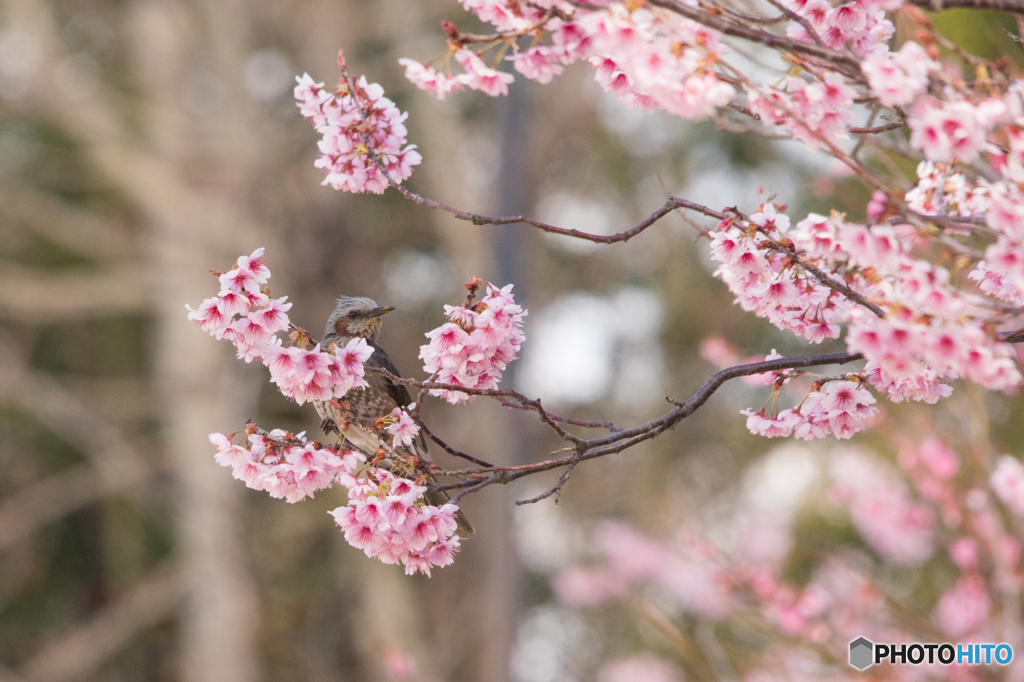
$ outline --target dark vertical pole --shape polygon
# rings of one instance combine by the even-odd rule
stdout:
[[[527,114],[523,78],[510,88],[509,96],[496,100],[500,130],[500,167],[497,182],[497,209],[499,215],[519,215],[528,212],[529,207],[526,172],[526,130],[525,119]],[[517,301],[526,294],[524,284],[521,280],[522,225],[497,227],[494,243],[494,253],[497,277],[502,284],[512,282],[516,284]],[[514,371],[514,362],[510,369]]]
[[[519,615],[522,607],[522,570],[516,550],[515,529],[511,513],[518,487],[503,486],[492,492],[489,504],[494,505],[500,516],[493,518],[491,524],[496,532],[488,539],[490,556],[486,589],[479,608],[487,610],[487,628],[486,645],[481,657],[482,674],[478,679],[488,682],[507,682],[511,675],[511,657],[517,637]],[[518,215],[529,211],[529,183],[527,179],[526,139],[528,114],[526,84],[522,78],[517,78],[508,95],[495,101],[496,119],[500,129],[500,164],[495,197],[496,209],[500,215]],[[521,225],[496,227],[493,234],[494,284],[515,283],[516,301],[524,305],[529,295],[523,279],[522,257],[524,233]],[[524,425],[517,422],[518,413],[510,410],[496,410],[489,440],[504,463],[517,464],[525,461]],[[507,386],[514,385],[517,362],[512,362],[506,370],[501,384]]]

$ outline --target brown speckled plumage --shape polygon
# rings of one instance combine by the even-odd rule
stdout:
[[[342,399],[337,401],[343,408],[321,401],[314,401],[314,406],[323,421],[321,425],[325,432],[343,431],[348,444],[359,449],[370,458],[374,456],[382,438],[386,442],[390,442],[390,435],[376,428],[376,421],[392,412],[395,407],[404,407],[410,404],[411,398],[405,386],[395,384],[385,377],[368,372],[365,377],[369,387],[352,390]],[[341,348],[354,338],[363,337],[374,350],[365,366],[384,369],[397,376],[402,376],[388,355],[375,341],[381,326],[381,315],[391,311],[391,307],[378,307],[372,299],[361,297],[341,297],[328,321],[322,343],[324,347],[333,342]],[[429,461],[426,442],[421,434],[408,453]],[[457,516],[460,537],[468,537],[473,533],[473,528],[460,511]],[[427,492],[426,497],[428,504],[443,505],[449,497],[443,492]]]

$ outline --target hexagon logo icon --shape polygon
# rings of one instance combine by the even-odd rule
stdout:
[[[862,636],[850,643],[849,663],[859,670],[863,670],[873,664],[873,643]]]

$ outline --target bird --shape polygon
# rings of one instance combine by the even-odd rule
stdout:
[[[368,384],[367,388],[351,390],[343,399],[330,401],[312,401],[322,421],[321,428],[327,436],[336,432],[343,435],[346,442],[372,459],[381,445],[382,430],[378,428],[380,418],[389,415],[396,407],[405,408],[411,404],[411,398],[407,388],[380,374],[368,373],[365,378]],[[354,338],[363,338],[374,351],[364,366],[384,369],[393,375],[402,376],[389,356],[377,342],[382,323],[382,316],[394,310],[392,306],[378,306],[374,300],[364,297],[341,296],[328,319],[321,345],[324,349],[332,343],[341,348]],[[426,440],[421,432],[408,451],[422,460],[429,461]],[[462,539],[474,534],[473,528],[460,509],[456,514],[457,532]],[[449,497],[445,491],[427,491],[424,496],[429,505],[440,506],[448,502]]]

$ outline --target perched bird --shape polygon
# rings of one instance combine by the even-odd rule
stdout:
[[[326,435],[335,432],[342,433],[347,443],[372,459],[380,445],[383,432],[377,428],[379,418],[387,416],[397,407],[407,407],[412,400],[406,387],[376,373],[366,373],[367,388],[351,390],[343,399],[334,401],[314,401],[314,406],[322,419],[321,427]],[[344,296],[339,298],[335,309],[328,319],[322,343],[323,348],[332,342],[341,348],[354,338],[363,338],[374,350],[365,366],[381,368],[397,376],[402,376],[388,355],[376,342],[382,323],[381,317],[395,308],[388,306],[380,307],[370,298]],[[429,462],[425,437],[421,433],[408,450],[418,458]],[[428,491],[424,497],[429,504],[439,506],[445,504],[450,497],[443,491]],[[457,514],[459,536],[465,538],[473,534],[473,527],[459,510]]]

